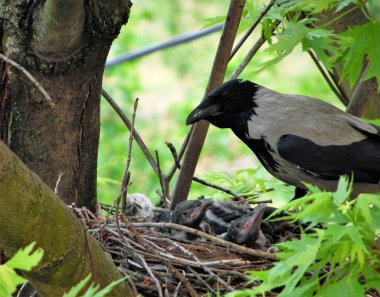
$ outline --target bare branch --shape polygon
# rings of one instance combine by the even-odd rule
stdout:
[[[232,59],[237,52],[241,47],[247,39],[249,37],[259,24],[263,18],[269,11],[274,4],[275,4],[276,0],[271,0],[270,2],[260,14],[252,25],[246,32],[239,42],[238,43],[233,49],[231,53],[230,59]]]
[[[158,176],[159,174],[159,170],[157,164],[149,150],[140,136],[136,129],[134,129],[134,136],[135,140],[143,152],[148,161],[153,169]],[[118,105],[107,92],[106,92],[103,88],[101,93],[102,95],[108,102],[116,112],[130,131],[132,127],[131,123],[128,118],[121,109]]]
[[[189,233],[193,234],[202,238],[204,238],[222,246],[229,248],[247,255],[250,255],[266,259],[273,260],[277,259],[274,254],[266,253],[262,251],[244,247],[224,240],[211,235],[201,231],[180,225],[172,223],[157,223],[147,222],[145,223],[132,223],[130,224],[136,227],[153,227],[170,228]]]
[[[243,198],[234,192],[228,189],[221,186],[216,185],[199,178],[194,176],[193,179],[195,181],[206,186],[219,190],[228,194],[232,196],[237,200],[244,200],[244,198]]]
[[[132,148],[134,137],[134,130],[136,114],[138,103],[138,98],[135,99],[135,100],[133,112],[132,116],[132,120],[130,133],[128,147],[128,151],[126,164],[124,173],[121,187],[120,191],[120,195],[122,200],[122,213],[125,213],[126,205],[127,189],[129,184],[130,178],[130,174],[129,169],[132,157]],[[119,206],[118,202],[115,209],[118,210]]]
[[[210,77],[206,91],[206,94],[223,82],[228,63],[231,53],[232,48],[245,3],[245,0],[231,0],[229,10],[227,14],[225,26],[221,37],[213,65]],[[179,176],[171,194],[172,200],[171,206],[172,210],[179,202],[186,200],[189,192],[192,179],[208,129],[209,123],[205,121],[200,121],[194,125],[194,129],[190,137],[188,148],[185,154]]]
[[[367,65],[361,76],[355,89],[352,95],[352,97],[347,107],[346,112],[359,117],[362,115],[365,109],[366,104],[370,98],[370,94],[373,92],[373,88],[376,88],[377,85],[375,79],[372,79],[372,83],[371,81],[363,81],[363,79],[366,74],[368,70],[369,64],[367,64]],[[369,86],[371,83],[373,86],[371,89]]]
[[[246,67],[252,59],[256,54],[261,47],[266,41],[263,35],[260,38],[254,45],[248,53],[243,60],[230,76],[230,79],[236,79]],[[277,27],[280,22],[276,20],[274,28],[273,27],[272,32],[274,31],[275,27]]]
[[[184,154],[190,139],[191,134],[193,130],[194,126],[192,125],[185,139],[182,144],[180,151],[178,155],[178,159],[180,162]],[[169,180],[170,182],[175,173],[178,168],[178,167],[175,161],[167,175],[168,182]]]
[[[36,87],[43,95],[48,102],[50,106],[54,106],[54,104],[51,97],[50,96],[41,84],[22,66],[16,62],[12,60],[4,55],[0,53],[0,59],[11,65],[25,74],[25,75]]]
[[[339,89],[335,86],[335,82],[330,77],[316,57],[312,50],[308,50],[308,52],[310,56],[320,72],[330,88],[341,102],[342,102],[346,107],[349,101],[345,96],[345,94],[341,93]]]

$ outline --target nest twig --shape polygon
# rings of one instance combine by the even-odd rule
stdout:
[[[122,274],[130,276],[132,283],[142,295],[149,296],[179,296],[213,296],[257,285],[255,282],[247,284],[248,277],[245,272],[251,270],[258,270],[270,268],[275,255],[239,246],[196,230],[169,223],[137,223],[129,221],[123,214],[120,214],[118,225],[115,218],[107,218],[97,217],[85,208],[75,208],[74,210],[86,225],[89,233],[95,238],[112,257],[116,265]],[[197,240],[189,242],[180,242],[171,237],[167,232],[168,228],[174,228],[178,230],[187,231],[199,236]]]

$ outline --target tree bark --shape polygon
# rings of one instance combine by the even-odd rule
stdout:
[[[131,4],[129,0],[110,1],[58,0],[35,1],[25,0],[6,1],[0,0],[0,17],[4,34],[1,47],[5,55],[25,67],[47,91],[53,99],[54,107],[50,106],[43,96],[23,74],[8,65],[6,72],[6,91],[7,97],[3,97],[3,104],[0,112],[2,128],[1,135],[10,147],[31,170],[40,176],[43,181],[51,188],[55,188],[59,176],[61,176],[57,189],[59,197],[65,202],[87,207],[94,211],[96,203],[96,172],[99,135],[99,117],[100,95],[104,65],[112,41],[118,34],[121,26],[127,21]]]
[[[11,256],[19,249],[34,241],[43,249],[45,253],[42,262],[32,271],[24,274],[41,296],[61,296],[91,272],[93,276],[93,281],[104,287],[110,283],[122,277],[114,265],[110,256],[104,252],[94,239],[85,232],[81,223],[47,185],[42,182],[40,178],[28,169],[4,143],[0,140],[0,245],[4,250],[7,256]],[[132,296],[132,292],[125,283],[114,288],[109,296]]]

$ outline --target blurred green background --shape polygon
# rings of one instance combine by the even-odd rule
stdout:
[[[185,120],[190,111],[200,102],[205,90],[221,31],[189,43],[170,48],[135,60],[107,68],[104,74],[103,86],[131,119],[135,97],[140,98],[135,127],[153,154],[158,149],[162,169],[166,174],[173,163],[172,156],[164,141],[172,142],[178,151],[189,129],[185,124]],[[134,2],[128,24],[123,29],[111,49],[108,59],[168,40],[181,34],[199,31],[211,22],[207,19],[226,15],[229,3],[227,0],[157,1],[139,0]],[[293,187],[286,187],[272,178],[262,169],[253,153],[228,130],[221,130],[211,126],[196,171],[196,175],[241,193],[255,191],[274,187],[278,190],[262,194],[261,199],[272,198],[286,199],[292,196]],[[239,78],[249,79],[279,92],[301,94],[322,99],[339,106],[339,102],[327,85],[307,53],[302,52],[301,48],[297,48],[293,53],[275,67],[257,75],[253,74],[258,65],[269,58],[262,50],[254,58]],[[129,132],[117,115],[103,98],[101,112],[101,134],[98,165],[98,198],[101,203],[112,204],[119,191],[127,156]],[[136,143],[134,143],[130,170],[132,184],[128,190],[129,194],[134,192],[145,193],[155,204],[160,198],[154,191],[160,189],[159,181]],[[251,36],[229,65],[226,78],[232,73],[259,36],[257,32]],[[242,21],[239,38],[247,27],[251,25],[258,10],[265,1],[250,0],[247,5],[251,17]],[[225,193],[219,193],[209,188],[193,183],[190,194],[192,198],[202,195],[216,197],[226,197]]]

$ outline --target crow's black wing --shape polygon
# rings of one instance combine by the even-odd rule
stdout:
[[[354,180],[357,182],[370,183],[378,183],[380,179],[380,137],[369,137],[363,140],[346,145],[337,145],[321,146],[305,138],[299,136],[288,134],[281,137],[278,143],[278,151],[281,157],[298,166],[304,171],[321,177],[321,178],[333,180],[337,179],[342,175],[349,175],[354,174]]]

